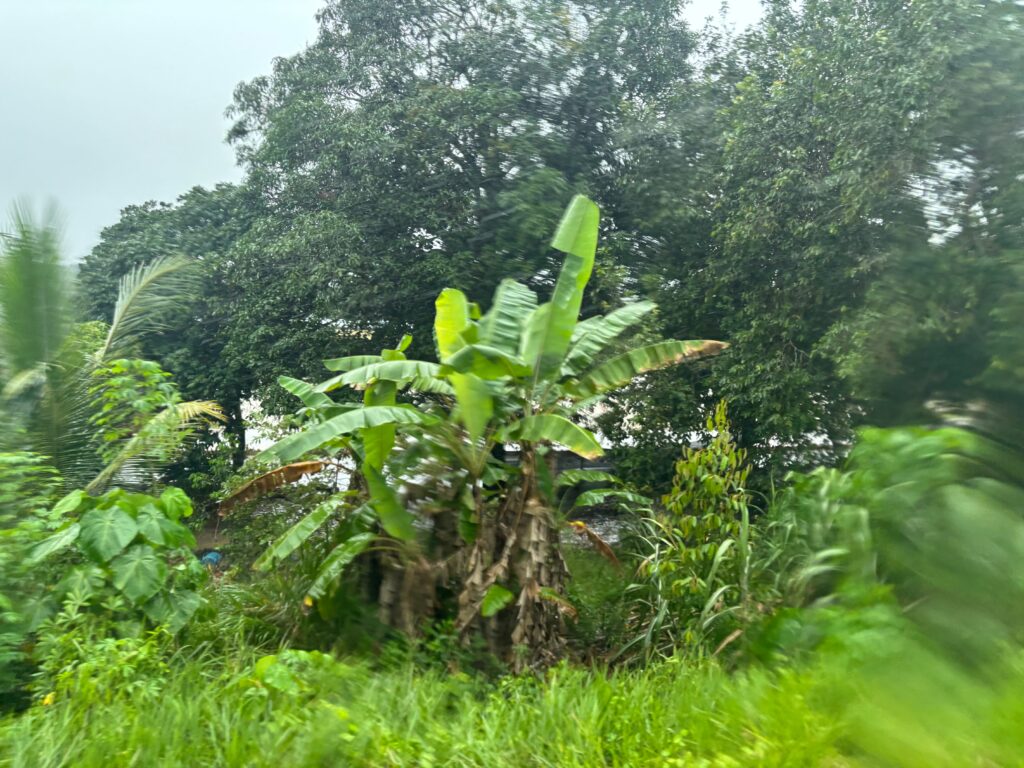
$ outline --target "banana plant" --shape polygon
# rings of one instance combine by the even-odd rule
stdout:
[[[377,356],[356,356],[325,361],[335,376],[316,386],[285,378],[280,383],[326,417],[268,449],[266,457],[289,463],[349,438],[367,487],[368,502],[388,537],[401,543],[402,561],[389,570],[400,584],[381,584],[382,614],[403,626],[416,625],[408,616],[439,605],[434,593],[424,594],[423,582],[457,584],[456,626],[464,633],[479,627],[494,650],[507,654],[517,645],[532,649],[532,661],[542,663],[558,654],[562,641],[564,564],[560,554],[554,483],[546,458],[555,445],[590,459],[603,453],[598,437],[580,421],[602,397],[650,371],[718,352],[727,346],[719,341],[666,340],[622,350],[616,347],[623,334],[656,309],[651,301],[634,302],[603,316],[579,320],[584,292],[594,267],[599,225],[599,207],[583,195],[570,203],[551,242],[566,256],[549,301],[541,303],[533,290],[514,280],[501,281],[486,314],[459,289],[444,289],[437,299],[434,328],[437,362],[406,360],[409,339]],[[331,392],[347,387],[363,391],[363,406],[346,408],[331,397]],[[498,458],[506,446],[518,446],[518,463]],[[409,585],[408,568],[420,569],[420,577]],[[419,402],[399,402],[400,395]]]

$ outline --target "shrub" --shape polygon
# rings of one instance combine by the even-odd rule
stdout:
[[[633,637],[626,649],[641,649],[646,656],[655,653],[670,655],[679,647],[715,644],[726,641],[740,614],[748,609],[751,535],[748,493],[745,484],[750,470],[744,450],[736,447],[730,429],[724,400],[706,422],[708,442],[700,448],[685,447],[682,458],[677,462],[672,491],[663,498],[663,509],[643,522],[637,537],[639,562],[636,581],[627,588],[632,598]]]
[[[73,551],[75,563],[54,588],[55,598],[105,613],[114,623],[164,625],[174,632],[181,628],[199,606],[200,598],[195,588],[205,580],[206,572],[190,552],[196,540],[181,520],[192,514],[191,501],[179,489],[169,488],[158,497],[116,489],[93,498],[80,491],[71,492],[53,509],[52,514],[64,518],[64,523],[52,536],[37,545],[29,562],[36,563],[68,550]]]

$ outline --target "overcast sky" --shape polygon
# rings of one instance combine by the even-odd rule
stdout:
[[[269,72],[271,59],[297,52],[316,36],[315,13],[322,0],[0,0],[0,203],[4,216],[13,199],[24,196],[38,203],[54,199],[64,212],[67,257],[80,260],[97,241],[100,229],[115,222],[123,206],[155,199],[169,202],[193,186],[235,180],[241,175],[223,138],[229,125],[223,114],[237,82]],[[732,0],[730,19],[741,26],[758,14],[758,0]],[[720,0],[695,0],[688,16],[697,20],[717,12]]]

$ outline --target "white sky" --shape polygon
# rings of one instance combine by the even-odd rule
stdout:
[[[239,179],[233,153],[223,140],[229,124],[224,115],[236,83],[269,72],[271,59],[297,52],[316,36],[315,14],[320,0],[0,0],[0,221],[15,198],[26,197],[36,203],[55,199],[65,215],[67,257],[78,261],[97,242],[100,229],[117,221],[121,208],[149,200],[171,201],[193,186]],[[729,21],[741,27],[760,16],[759,0],[732,0]],[[719,0],[695,0],[687,15],[695,24],[718,11]]]

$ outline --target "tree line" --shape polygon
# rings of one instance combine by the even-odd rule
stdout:
[[[246,174],[242,183],[191,189],[172,203],[149,202],[126,208],[80,267],[81,318],[111,320],[121,276],[158,257],[182,253],[199,261],[205,280],[187,312],[175,312],[145,350],[173,373],[186,399],[214,399],[224,407],[236,467],[246,456],[241,404],[255,397],[272,413],[292,409],[275,382],[280,374],[316,379],[323,359],[375,353],[411,334],[413,358],[431,358],[435,296],[449,286],[484,305],[504,276],[549,296],[561,262],[546,242],[571,196],[584,193],[602,207],[601,240],[580,316],[586,318],[647,298],[660,307],[637,332],[637,342],[661,337],[721,339],[729,351],[688,366],[651,374],[612,398],[601,430],[621,447],[620,470],[643,488],[665,489],[678,451],[723,397],[728,401],[734,437],[759,468],[780,469],[832,461],[844,453],[856,425],[920,422],[934,403],[1014,397],[1022,368],[1012,332],[1021,316],[1019,252],[1024,216],[1022,124],[1024,71],[1020,5],[996,0],[768,2],[761,22],[739,35],[687,27],[678,1],[464,0],[449,2],[331,0],[321,9],[316,42],[235,90],[228,137]]]

